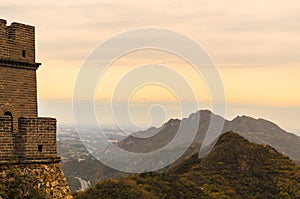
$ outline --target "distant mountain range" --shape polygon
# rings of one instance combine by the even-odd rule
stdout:
[[[214,114],[210,111],[206,110],[199,111],[200,117],[197,135],[193,143],[194,149],[199,151],[204,137],[207,133],[209,124],[212,117],[218,120],[223,120],[224,124],[222,132],[223,133],[230,131],[234,131],[252,142],[260,144],[267,144],[273,147],[280,152],[287,155],[292,159],[296,161],[300,161],[300,137],[287,132],[274,123],[263,119],[256,119],[246,116],[239,116],[231,121],[225,119],[220,116]],[[128,137],[119,144],[120,147],[129,151],[144,152],[152,151],[166,145],[174,137],[178,130],[180,125],[186,131],[186,135],[190,133],[189,124],[195,122],[192,117],[195,117],[195,113],[183,120],[173,119],[170,120],[160,128],[151,128],[145,131],[135,133]],[[216,134],[209,138],[211,142],[218,137]],[[159,132],[151,137],[147,136],[155,133],[153,132]],[[138,137],[150,137],[146,139]]]
[[[220,136],[218,142],[206,157],[199,159],[197,152],[164,172],[155,172],[145,173],[117,179],[109,179],[97,183],[95,187],[91,188],[84,192],[75,194],[75,199],[113,198],[142,198],[140,199],[157,198],[300,198],[300,167],[298,166],[286,156],[278,152],[273,148],[267,145],[260,145],[252,143],[237,134],[229,132]]]
[[[181,158],[171,165],[172,166],[180,164],[182,160],[190,158],[193,154],[197,154],[200,150],[203,140],[207,132],[211,117],[224,123],[223,133],[230,131],[234,131],[243,137],[252,142],[260,144],[269,145],[284,154],[288,156],[298,164],[300,163],[300,137],[285,131],[275,124],[269,121],[262,119],[256,119],[245,116],[237,117],[231,121],[225,119],[207,110],[202,110],[182,120],[174,119],[170,120],[159,128],[155,128],[153,127],[147,130],[134,133],[119,143],[118,146],[128,151],[143,153],[153,151],[160,148],[168,143],[173,139],[177,132],[179,127],[184,129],[185,133],[187,135],[192,131],[191,127],[195,122],[199,123],[196,136],[192,144]],[[79,177],[87,181],[90,181],[93,186],[97,181],[113,177],[119,177],[128,175],[128,174],[111,169],[99,162],[91,156],[85,156],[84,159],[79,161],[74,159],[66,160],[62,162],[62,167],[73,191],[78,190],[80,185],[78,180],[74,177]],[[149,159],[143,159],[137,162],[134,159],[131,164],[134,165],[138,164],[141,167],[145,167],[148,165],[153,164],[153,160]],[[170,157],[175,150],[181,150],[186,140],[181,140],[181,144],[176,145],[170,152]],[[216,141],[219,135],[215,134],[211,134],[209,138],[210,142]],[[116,157],[117,161],[122,165],[122,158]],[[77,151],[79,149],[80,143],[75,144]],[[199,120],[195,120],[197,114],[201,115]],[[162,171],[166,171],[170,168],[166,168]],[[64,143],[63,145],[68,145],[68,143]]]

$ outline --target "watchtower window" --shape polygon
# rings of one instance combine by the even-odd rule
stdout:
[[[11,132],[13,132],[13,116],[11,112],[8,111],[3,114],[6,116],[10,116],[11,118]]]
[[[25,58],[26,56],[26,51],[24,50],[22,50],[22,57]]]
[[[38,151],[41,152],[43,151],[43,145],[38,145]]]

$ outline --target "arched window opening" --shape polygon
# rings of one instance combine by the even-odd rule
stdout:
[[[8,111],[3,114],[6,116],[10,116],[11,118],[11,132],[13,132],[13,116],[11,112]]]

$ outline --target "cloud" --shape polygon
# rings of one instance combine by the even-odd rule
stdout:
[[[10,21],[15,20],[35,25],[37,29],[37,38],[40,56],[55,60],[75,60],[79,62],[98,44],[116,33],[136,28],[153,26],[172,29],[189,35],[200,43],[204,43],[207,48],[221,65],[257,65],[261,67],[275,60],[270,64],[286,62],[298,62],[299,42],[300,28],[299,21],[300,15],[298,11],[300,7],[300,3],[294,0],[288,0],[283,2],[267,0],[263,1],[255,0],[247,3],[234,0],[225,1],[198,1],[194,0],[189,2],[175,1],[170,2],[157,0],[149,2],[133,1],[85,1],[81,0],[53,2],[29,0],[31,1],[15,3],[10,1],[2,1],[2,15]],[[267,54],[275,48],[285,49],[274,53],[272,57]],[[239,60],[231,61],[233,56],[246,57]],[[263,60],[259,63],[251,63],[251,60]],[[258,55],[259,59],[255,59]]]
[[[109,0],[95,0],[85,1],[81,0],[51,1],[39,1],[35,0],[21,1],[2,0],[0,5],[1,13],[1,18],[7,19],[9,23],[16,21],[36,26],[37,59],[42,61],[44,66],[39,70],[39,82],[40,98],[45,99],[71,99],[73,87],[78,69],[85,58],[98,44],[118,33],[129,30],[144,27],[157,27],[171,29],[187,35],[202,45],[221,70],[222,78],[229,83],[226,84],[227,94],[234,99],[236,103],[249,103],[249,99],[253,100],[253,95],[259,90],[260,99],[264,102],[272,101],[274,107],[285,106],[289,103],[297,104],[299,100],[297,85],[300,83],[297,76],[300,63],[300,12],[300,2],[296,0],[287,0],[283,1],[265,0],[242,1],[238,0],[200,0],[182,1],[178,0],[170,1],[159,0],[147,1],[127,0],[123,1]],[[56,106],[47,103],[41,107],[45,113]],[[247,80],[253,82],[258,87],[250,86]],[[145,54],[138,60],[147,60],[144,56],[152,56]],[[287,113],[295,114],[288,108]],[[244,92],[242,88],[249,88]],[[261,102],[255,102],[257,106]],[[257,113],[263,112],[257,109]],[[242,92],[243,97],[239,98]],[[244,111],[252,111],[248,109]]]

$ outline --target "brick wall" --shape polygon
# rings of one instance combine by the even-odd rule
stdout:
[[[5,20],[0,19],[0,163],[8,162],[17,163],[52,162],[59,162],[61,158],[57,157],[56,144],[56,120],[52,118],[38,118],[36,71],[40,64],[35,62],[35,30],[33,26],[26,25],[18,23],[13,23],[8,27]]]
[[[35,63],[35,28],[32,26],[19,23],[13,23],[9,26],[7,26],[6,21],[1,19],[0,22],[0,58],[13,60],[18,61],[31,63]]]
[[[36,76],[36,72],[33,70],[22,69],[6,67],[0,67],[0,115],[4,115],[5,112],[10,112],[13,114],[14,124],[14,132],[16,132],[18,127],[17,128],[18,117],[37,117],[37,97]]]
[[[16,147],[17,152],[19,156],[23,156],[30,160],[31,158],[36,160],[40,159],[55,158],[57,157],[56,144],[56,119],[50,118],[19,118],[19,134],[18,143],[19,143]]]
[[[11,130],[11,118],[8,116],[0,116],[0,161],[6,160],[10,161],[14,153],[13,136]]]
[[[5,111],[12,113],[14,122],[13,130],[16,134],[18,127],[18,117],[37,117],[37,99],[36,76],[36,70],[40,64],[35,63],[35,30],[33,26],[26,25],[18,23],[13,23],[8,27],[5,20],[0,19],[0,115],[4,115]]]
[[[8,55],[8,49],[6,47],[6,42],[7,38],[6,34],[7,36],[6,29],[6,21],[1,19],[0,20],[0,58],[2,57],[6,57],[4,56]]]

